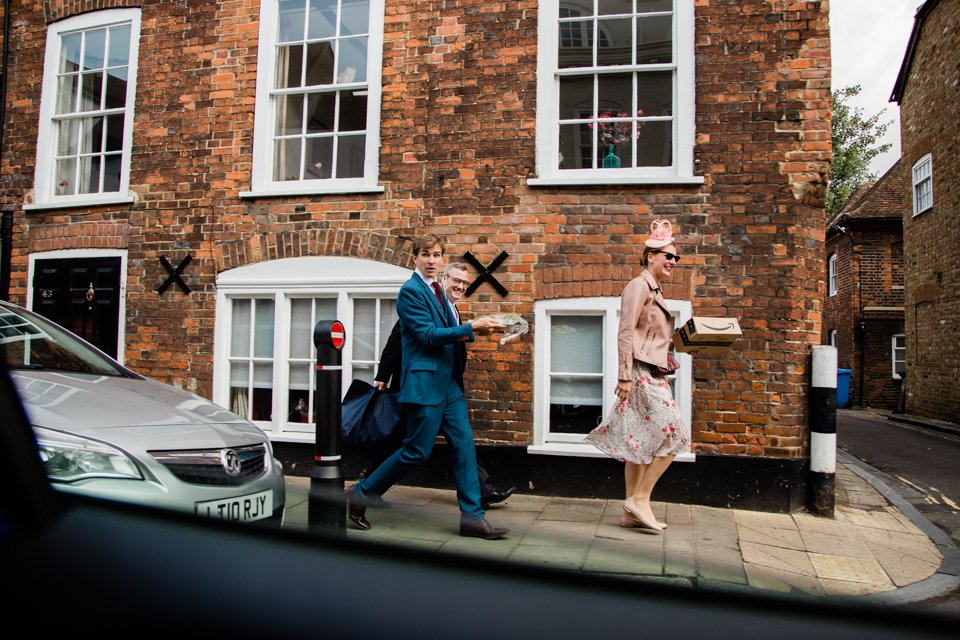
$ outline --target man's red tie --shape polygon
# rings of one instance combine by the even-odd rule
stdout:
[[[441,288],[438,282],[434,281],[432,284],[435,294],[443,310],[445,302],[441,293]]]

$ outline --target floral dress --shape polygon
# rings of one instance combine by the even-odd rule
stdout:
[[[690,443],[683,426],[681,413],[672,393],[669,382],[665,377],[656,377],[651,372],[652,366],[634,359],[633,384],[628,399],[613,406],[606,420],[586,436],[585,440],[619,461],[637,464],[649,464],[653,458],[674,455],[687,451]]]

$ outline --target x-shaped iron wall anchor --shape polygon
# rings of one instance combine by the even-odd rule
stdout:
[[[488,267],[484,267],[468,250],[462,257],[478,270],[478,275],[466,290],[464,295],[468,297],[484,282],[488,282],[505,298],[508,294],[508,290],[493,276],[493,272],[499,267],[508,256],[507,252],[503,251],[492,261]]]
[[[189,253],[179,264],[175,270],[172,266],[162,254],[159,259],[162,265],[167,271],[170,274],[157,290],[158,295],[162,295],[171,284],[176,283],[184,293],[188,294],[192,291],[180,276],[192,259],[191,255]]]

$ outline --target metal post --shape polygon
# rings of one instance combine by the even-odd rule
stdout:
[[[906,370],[899,373],[901,377],[897,407],[895,413],[900,414],[906,414]]]
[[[0,213],[0,299],[10,301],[10,287],[12,260],[12,248],[13,210],[7,210]],[[9,0],[4,0],[3,9],[3,31],[2,58],[0,58],[0,79],[3,79],[0,83],[0,154],[3,149],[6,120],[7,89],[9,74],[10,26],[11,4]]]
[[[837,348],[825,345],[813,346],[812,361],[812,382],[809,401],[810,449],[810,472],[808,480],[808,510],[817,516],[834,517],[835,499],[836,447],[837,356]]]
[[[340,448],[341,414],[341,349],[345,340],[345,329],[338,320],[325,320],[317,323],[314,332],[314,342],[317,354],[316,377],[314,400],[315,448],[314,466],[312,471],[308,504],[308,529],[325,528],[345,535],[346,520]]]

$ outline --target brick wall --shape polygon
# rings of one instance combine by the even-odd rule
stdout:
[[[905,184],[904,203],[905,315],[907,350],[907,413],[952,421],[960,420],[960,320],[960,258],[960,227],[957,223],[957,213],[960,208],[960,169],[958,163],[960,128],[957,117],[956,84],[944,79],[956,78],[960,55],[960,1],[940,0],[925,19],[901,100],[901,141]],[[913,218],[910,189],[912,165],[927,153],[932,153],[934,205],[932,209]]]
[[[892,353],[892,335],[903,333],[903,319],[896,318],[889,320],[880,320],[876,319],[869,321],[868,330],[863,340],[864,358],[864,373],[863,406],[894,410],[897,406],[900,390],[900,380],[893,378]]]
[[[211,395],[215,276],[223,269],[275,258],[305,255],[352,255],[409,266],[406,237],[426,230],[448,238],[448,256],[470,251],[485,264],[503,250],[511,256],[497,276],[511,292],[506,301],[484,288],[470,300],[466,314],[515,311],[532,318],[534,301],[557,296],[614,296],[639,269],[640,245],[654,216],[673,219],[685,258],[668,287],[668,296],[693,300],[695,314],[738,316],[745,335],[728,355],[698,358],[694,370],[694,447],[700,453],[800,458],[805,454],[809,345],[819,343],[823,305],[823,200],[830,148],[829,49],[826,3],[761,0],[696,0],[696,160],[703,186],[531,187],[535,153],[537,1],[492,3],[480,0],[386,1],[379,183],[386,193],[240,200],[238,193],[250,188],[259,1],[144,1],[131,181],[138,200],[132,206],[25,213],[18,206],[31,190],[46,21],[89,7],[128,6],[123,2],[14,4],[10,123],[4,151],[4,207],[15,210],[14,299],[25,300],[27,255],[64,225],[103,223],[103,233],[84,241],[89,246],[127,245],[128,253],[126,363],[141,372]],[[527,444],[532,436],[533,341],[517,341],[499,349],[481,342],[472,349],[468,394],[479,440]],[[188,296],[172,289],[159,298],[154,291],[166,275],[157,261],[162,254],[176,265],[188,252],[195,257],[186,280],[194,291]]]
[[[848,233],[832,232],[827,242],[826,255],[837,254],[837,295],[826,297],[822,341],[828,344],[830,330],[837,330],[838,367],[852,370],[850,381],[850,400],[853,405],[895,409],[899,398],[899,382],[891,378],[891,336],[903,332],[902,244],[899,224],[865,220],[847,219],[843,221]],[[871,206],[868,200],[862,207]]]
[[[852,369],[857,359],[857,347],[854,335],[854,329],[859,319],[859,308],[857,292],[859,261],[854,261],[853,240],[847,235],[835,233],[828,238],[825,252],[828,259],[832,255],[836,254],[836,294],[825,296],[823,329],[821,339],[821,344],[829,344],[830,331],[836,331],[836,340],[838,367]],[[826,281],[827,272],[826,267],[823,274]]]

